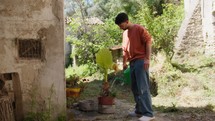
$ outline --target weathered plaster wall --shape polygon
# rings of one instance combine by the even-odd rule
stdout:
[[[215,57],[215,36],[214,38],[215,34],[215,0],[201,0],[202,15],[203,31],[203,36],[206,43],[205,50],[205,54],[207,55],[211,55]]]
[[[28,89],[33,86],[38,86],[38,94],[42,95],[42,99],[46,99],[49,94],[51,87],[53,84],[55,93],[52,97],[53,99],[52,101],[55,106],[57,106],[55,112],[59,113],[66,110],[66,97],[65,92],[64,69],[64,27],[63,4],[63,0],[14,0],[10,1],[6,0],[1,0],[0,3],[0,73],[18,72],[20,79],[23,96],[24,114],[29,109],[28,104]],[[27,60],[18,58],[17,46],[16,46],[15,38],[22,39],[36,39],[41,38],[44,49],[44,60],[32,59]]]
[[[195,6],[196,2],[200,1],[198,0],[184,0],[184,6],[185,16],[188,16],[192,11],[192,9],[195,9],[196,5]]]

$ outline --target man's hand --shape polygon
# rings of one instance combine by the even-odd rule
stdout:
[[[123,70],[126,70],[128,66],[127,64],[123,64]]]
[[[146,64],[144,64],[144,69],[147,70],[149,69],[149,64],[144,63]]]

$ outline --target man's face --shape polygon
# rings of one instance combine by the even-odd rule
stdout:
[[[120,28],[120,29],[124,30],[128,29],[128,21],[126,21],[118,25]]]

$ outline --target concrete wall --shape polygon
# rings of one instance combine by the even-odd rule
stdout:
[[[203,36],[206,43],[205,52],[206,55],[213,55],[215,58],[215,36],[214,38],[215,34],[215,0],[201,0],[201,6],[202,10],[201,14],[202,14],[203,32]]]
[[[194,8],[195,10],[196,4],[196,2],[200,1],[198,0],[184,0],[184,6],[185,16],[187,16],[191,13]]]
[[[57,110],[54,109],[55,115],[63,111],[65,114],[66,108],[65,81],[64,78],[64,27],[63,4],[63,0],[1,0],[0,3],[0,73],[18,73],[20,80],[21,87],[21,91],[23,98],[23,105],[24,115],[30,109],[29,102],[29,92],[35,91],[34,95],[35,94],[40,101],[48,103],[47,99],[50,94],[51,87],[53,86],[52,101],[51,101]],[[39,39],[42,41],[43,51],[43,55],[44,55],[42,59],[23,59],[18,57],[17,45],[16,44],[16,39]]]

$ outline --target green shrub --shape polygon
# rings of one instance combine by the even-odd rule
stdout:
[[[163,14],[159,15],[161,16],[156,16],[156,11],[152,11],[147,5],[143,5],[142,9],[141,9],[135,17],[136,17],[136,23],[139,23],[145,26],[153,37],[154,40],[153,45],[153,49],[155,53],[159,52],[160,50],[164,50],[169,57],[171,57],[173,56],[174,38],[176,37],[177,33],[182,21],[183,17],[183,6],[178,6],[171,4],[164,4],[163,7]]]
[[[65,74],[66,78],[69,78],[71,76],[76,75],[80,77],[80,78],[91,75],[92,74],[96,72],[96,68],[98,67],[94,64],[92,66],[88,64],[84,64],[79,66],[73,67],[69,66],[69,67],[65,69]]]

